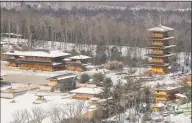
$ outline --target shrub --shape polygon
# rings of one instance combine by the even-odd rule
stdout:
[[[103,86],[111,87],[112,86],[112,82],[111,78],[105,78],[103,82]]]
[[[88,74],[83,73],[80,77],[80,83],[85,83],[89,81],[89,77]]]
[[[97,73],[93,75],[93,82],[95,83],[102,82],[104,78],[104,77],[102,73]]]
[[[112,70],[112,69],[116,69],[123,68],[123,66],[121,62],[115,61],[109,61],[101,66],[105,67],[104,68]]]
[[[50,92],[54,92],[55,90],[55,86],[51,88]]]

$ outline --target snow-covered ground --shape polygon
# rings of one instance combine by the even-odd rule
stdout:
[[[172,122],[177,123],[191,123],[192,120],[190,118],[191,115],[180,114],[178,115],[171,115],[170,114],[169,119],[171,119]]]
[[[43,108],[48,111],[51,107],[59,105],[65,106],[62,108],[65,108],[67,112],[68,109],[69,111],[70,106],[74,108],[78,108],[77,106],[83,105],[82,112],[83,113],[87,112],[90,109],[88,108],[89,104],[88,101],[86,101],[71,99],[70,97],[66,96],[67,98],[63,99],[62,98],[66,97],[64,96],[56,96],[58,95],[50,96],[45,96],[47,103],[39,104],[33,104],[33,103],[37,98],[36,94],[33,94],[28,92],[28,93],[25,94],[14,98],[14,101],[15,99],[16,103],[11,103],[9,102],[13,99],[5,99],[1,98],[1,112],[2,110],[1,117],[1,123],[9,123],[12,119],[13,121],[13,113],[14,113],[19,110],[25,109],[29,110],[35,106],[39,106]],[[50,121],[48,119],[43,122],[44,123],[50,123]],[[79,109],[75,109],[73,110],[77,110]]]
[[[2,49],[3,47],[3,51],[4,51],[7,52],[5,51],[16,50],[21,50],[23,46],[27,47],[28,41],[27,39],[15,38],[2,37],[1,40],[1,42],[0,42],[3,46]]]
[[[124,113],[118,114],[115,116],[113,116],[109,118],[105,119],[105,121],[114,121],[122,123],[132,123],[128,121],[130,120],[127,120],[128,116],[130,118],[132,118],[132,116],[136,116],[137,120],[136,122],[139,123],[145,123],[142,120],[143,115],[144,115],[143,113],[139,113],[139,115],[135,115],[135,113],[133,112],[135,112],[133,108],[130,109],[129,109]],[[163,120],[159,123],[161,123],[165,121],[169,121],[171,123],[191,123],[191,116],[190,112],[189,114],[182,113],[184,114],[175,114],[177,115],[170,114],[169,116],[163,117],[162,116]],[[157,122],[153,122],[153,121],[150,123],[155,123]],[[159,115],[160,117],[161,119],[161,115]],[[152,117],[153,119],[155,118],[153,117]],[[149,123],[151,122],[146,122]]]
[[[28,43],[28,40],[27,39],[15,38],[2,37],[1,40],[2,45],[4,43],[10,43],[14,44],[21,43]]]
[[[116,121],[116,122],[120,121],[122,123],[128,123],[130,122],[126,119],[130,116],[130,118],[133,116],[135,116],[134,113],[135,112],[133,108],[130,109],[128,109],[125,113],[121,113],[115,116],[113,116],[104,120],[105,121]],[[138,122],[136,123],[141,123],[141,121],[143,114],[138,115],[136,116],[138,120]]]

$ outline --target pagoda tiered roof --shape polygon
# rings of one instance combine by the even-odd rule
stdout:
[[[169,57],[173,55],[175,55],[171,53],[169,54],[146,54],[146,56],[153,57]]]
[[[167,63],[162,63],[152,62],[148,62],[150,63],[146,63],[146,65],[153,66],[169,66],[171,64]]]
[[[172,36],[169,37],[159,38],[160,37],[155,38],[157,37],[149,37],[148,40],[156,40],[163,41],[168,40],[176,38]]]
[[[163,46],[154,46],[153,45],[145,47],[148,49],[166,49],[171,48],[177,46],[175,45]]]
[[[173,31],[175,29],[172,28],[160,25],[155,27],[154,27],[147,30],[147,31],[154,32],[164,32]]]

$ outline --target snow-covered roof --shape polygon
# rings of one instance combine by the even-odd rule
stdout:
[[[70,76],[62,76],[57,78],[57,80],[62,80],[70,78],[72,78],[76,77],[76,75],[72,75]]]
[[[1,35],[9,35],[21,37],[22,35],[21,34],[9,33],[1,33]]]
[[[62,60],[66,61],[70,61],[72,60],[68,58],[66,58]]]
[[[82,84],[78,83],[77,82],[76,87],[84,87],[91,88],[98,87],[94,84]],[[91,79],[90,81],[92,82]]]
[[[149,29],[148,30],[148,31],[155,32],[162,32],[173,31],[175,29],[172,29],[172,28],[160,25]]]
[[[101,100],[99,99],[101,98],[94,97],[89,100],[96,101]]]
[[[25,56],[31,56],[46,57],[53,57],[51,58],[56,57],[66,56],[70,55],[70,53],[66,53],[62,51],[54,50],[56,51],[51,51],[47,52],[43,51],[21,51],[7,52],[3,54],[10,55]]]
[[[102,91],[102,87],[93,88],[89,88],[83,87],[81,88],[80,88],[70,91],[70,93],[76,93],[89,94],[100,94]]]
[[[89,109],[95,109],[96,111],[97,107],[96,105],[91,105],[90,104]]]
[[[146,56],[155,57],[169,57],[175,54],[171,53],[169,54],[146,54]]]
[[[151,46],[145,47],[148,49],[165,49],[175,47],[177,45],[170,45],[168,46]]]
[[[156,107],[163,107],[165,105],[162,103],[157,103],[153,106]]]
[[[152,66],[169,66],[169,63],[162,63],[154,62],[150,62],[145,65]]]
[[[176,38],[172,36],[173,37],[169,37],[161,39],[152,38],[152,37],[147,40],[156,40],[160,41],[161,40],[162,41],[172,39]]]
[[[10,89],[17,89],[17,86],[11,85],[5,85],[0,88],[1,90],[2,91]]]
[[[76,76],[78,75],[72,73],[66,72],[68,73],[58,75],[51,77],[47,78],[47,80],[54,80],[52,79],[57,80],[55,79],[60,80],[71,78],[77,77]]]
[[[172,86],[168,86],[164,87],[160,87],[155,90],[171,90],[178,89],[182,86],[170,87]]]
[[[6,89],[11,89],[13,87],[9,85],[7,85],[2,87],[1,86],[1,91],[8,90]]]
[[[0,77],[5,76],[8,74],[1,72],[0,75]]]
[[[63,64],[61,62],[59,63],[54,62],[54,63],[51,64],[56,65]]]
[[[0,44],[2,45],[7,43],[8,42],[1,41]]]
[[[77,60],[82,59],[90,59],[91,57],[83,55],[76,55],[78,56],[74,56],[67,58],[70,59],[79,59]]]
[[[183,98],[187,98],[187,96],[179,93],[178,93],[174,95],[177,97]]]

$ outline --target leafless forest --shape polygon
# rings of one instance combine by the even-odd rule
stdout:
[[[93,10],[87,9],[84,5],[103,5],[103,3],[73,3],[76,5],[82,5],[82,8],[74,6],[69,10],[65,9],[65,7],[56,9],[56,4],[57,3],[53,3],[53,9],[52,4],[47,7],[37,9],[37,5],[27,2],[29,3],[22,3],[17,9],[13,8],[8,10],[5,6],[1,8],[1,32],[5,33],[6,32],[21,33],[24,37],[33,41],[38,40],[51,40],[56,41],[77,43],[88,44],[98,44],[100,41],[106,44],[121,45],[125,45],[141,47],[145,47],[147,43],[147,36],[146,29],[150,28],[156,25],[160,24],[160,20],[163,25],[166,25],[175,29],[174,35],[176,38],[172,43],[177,45],[176,51],[179,52],[183,51],[187,52],[191,52],[191,10],[180,11],[180,7],[181,8],[189,7],[187,2],[176,2],[164,3],[164,2],[141,3],[142,2],[137,3],[133,2],[125,4],[127,9],[122,10],[113,8],[111,9],[100,8]],[[157,7],[155,6],[167,7],[166,11],[153,9],[146,9],[132,10],[130,9],[131,5],[147,5]],[[4,3],[7,7],[11,6],[10,2]],[[66,2],[61,2],[57,5],[66,5]],[[115,5],[117,4],[112,2],[108,5]],[[119,6],[123,5],[123,3],[117,3]],[[176,5],[175,11],[174,9],[173,5]]]
[[[121,46],[140,47],[142,48],[148,45],[148,34],[147,29],[160,24],[171,27],[175,29],[174,33],[172,34],[176,38],[170,42],[178,46],[174,50],[174,52],[182,52],[191,53],[191,7],[189,2],[144,2],[146,3],[138,2],[127,2],[122,3],[114,2],[110,3],[102,2],[42,2],[2,2],[1,15],[1,33],[11,32],[12,33],[19,33],[23,35],[23,38],[29,39],[29,46],[37,45],[37,41],[40,42],[44,40],[47,41],[53,41],[53,46],[55,41],[61,42],[60,48],[62,47],[67,43],[73,43],[77,45],[84,44],[90,46],[89,44],[97,45],[96,53],[98,58],[94,58],[94,62],[98,64],[104,63],[106,61],[104,52],[106,52],[106,46],[112,45]],[[122,61],[137,61],[127,57]],[[90,51],[85,51],[88,53],[83,53],[81,54],[92,55]],[[117,60],[122,59],[116,57]],[[119,56],[119,53],[115,53]]]

